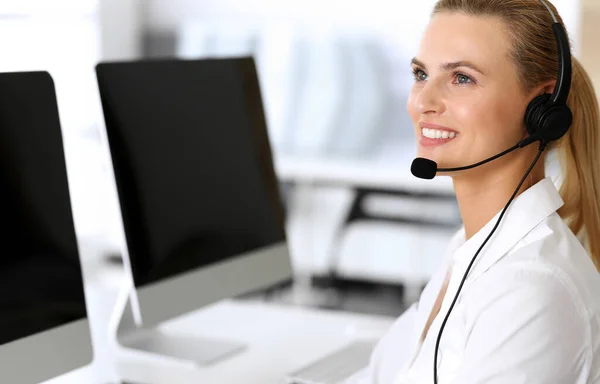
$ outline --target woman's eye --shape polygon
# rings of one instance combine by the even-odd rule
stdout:
[[[426,74],[423,70],[417,69],[416,68],[413,72],[416,81],[424,81],[427,79],[427,75]]]
[[[473,82],[471,78],[463,74],[457,74],[456,77],[458,84],[467,84]]]

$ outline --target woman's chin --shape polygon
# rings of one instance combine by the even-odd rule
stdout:
[[[438,153],[436,153],[433,151],[427,149],[419,148],[417,151],[417,157],[424,158],[434,161],[438,163],[442,161],[443,160],[443,156],[442,156]]]

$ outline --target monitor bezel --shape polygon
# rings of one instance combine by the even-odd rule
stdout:
[[[0,346],[0,372],[2,372],[2,381],[13,384],[30,384],[42,382],[65,374],[80,368],[90,365],[94,359],[94,353],[88,318],[78,320],[41,332],[4,344]]]
[[[125,244],[122,252],[126,277],[129,281],[131,289],[130,298],[134,321],[138,327],[151,328],[163,322],[200,309],[224,299],[228,299],[274,286],[289,284],[293,279],[293,268],[285,231],[285,219],[282,212],[278,212],[278,219],[283,229],[282,240],[268,246],[215,263],[197,268],[154,282],[136,286],[127,244],[127,229],[124,224]],[[209,60],[238,61],[243,73],[245,94],[252,104],[248,106],[253,128],[264,130],[265,139],[257,144],[262,146],[261,161],[269,173],[267,177],[273,178],[277,184],[278,180],[275,171],[271,146],[268,135],[258,76],[254,59],[250,56],[197,59],[145,59],[129,61],[106,61],[98,63],[95,68],[97,78],[102,110],[106,117],[106,104],[102,98],[102,88],[99,77],[105,68],[122,65],[131,66],[138,62],[187,62],[201,60]],[[105,127],[102,135],[109,148],[111,169],[118,189],[118,182],[109,138]],[[118,203],[119,213],[123,218],[122,203],[119,195]],[[233,276],[234,282],[225,284]],[[281,201],[280,193],[277,199]]]

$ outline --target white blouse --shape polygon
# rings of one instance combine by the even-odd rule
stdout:
[[[443,331],[438,356],[438,384],[600,384],[600,275],[582,245],[555,211],[564,204],[551,178],[545,178],[516,197],[509,207],[496,230],[475,261]],[[497,221],[499,213],[470,239],[465,242],[464,227],[452,239],[445,262],[429,282],[418,301],[401,315],[375,348],[369,365],[349,379],[345,384],[432,384],[434,349],[440,327],[470,261]],[[420,339],[449,268],[451,276],[440,310],[422,343]]]

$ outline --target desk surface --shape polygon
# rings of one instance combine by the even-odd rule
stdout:
[[[281,383],[284,376],[334,351],[357,338],[380,338],[394,322],[395,318],[327,310],[246,300],[226,300],[164,323],[159,329],[167,332],[242,342],[248,346],[246,351],[208,367],[192,370],[175,370],[144,358],[144,354],[132,353],[115,354],[108,342],[108,321],[117,299],[118,290],[124,279],[123,267],[117,266],[94,266],[84,251],[84,273],[86,280],[86,291],[95,357],[92,365],[48,381],[43,384],[117,384],[119,380],[139,384],[164,384],[210,383],[221,384],[252,383],[269,384]]]
[[[259,302],[236,301],[228,300],[166,323],[161,327],[164,332],[183,332],[193,336],[209,337],[242,342],[248,346],[247,350],[220,362],[193,370],[172,369],[158,364],[149,364],[142,355],[126,353],[120,356],[119,370],[131,381],[150,384],[177,383],[209,383],[246,384],[251,383],[272,384],[281,383],[286,374],[298,370],[305,365],[330,353],[358,338],[380,338],[395,320],[392,318],[271,304]]]

